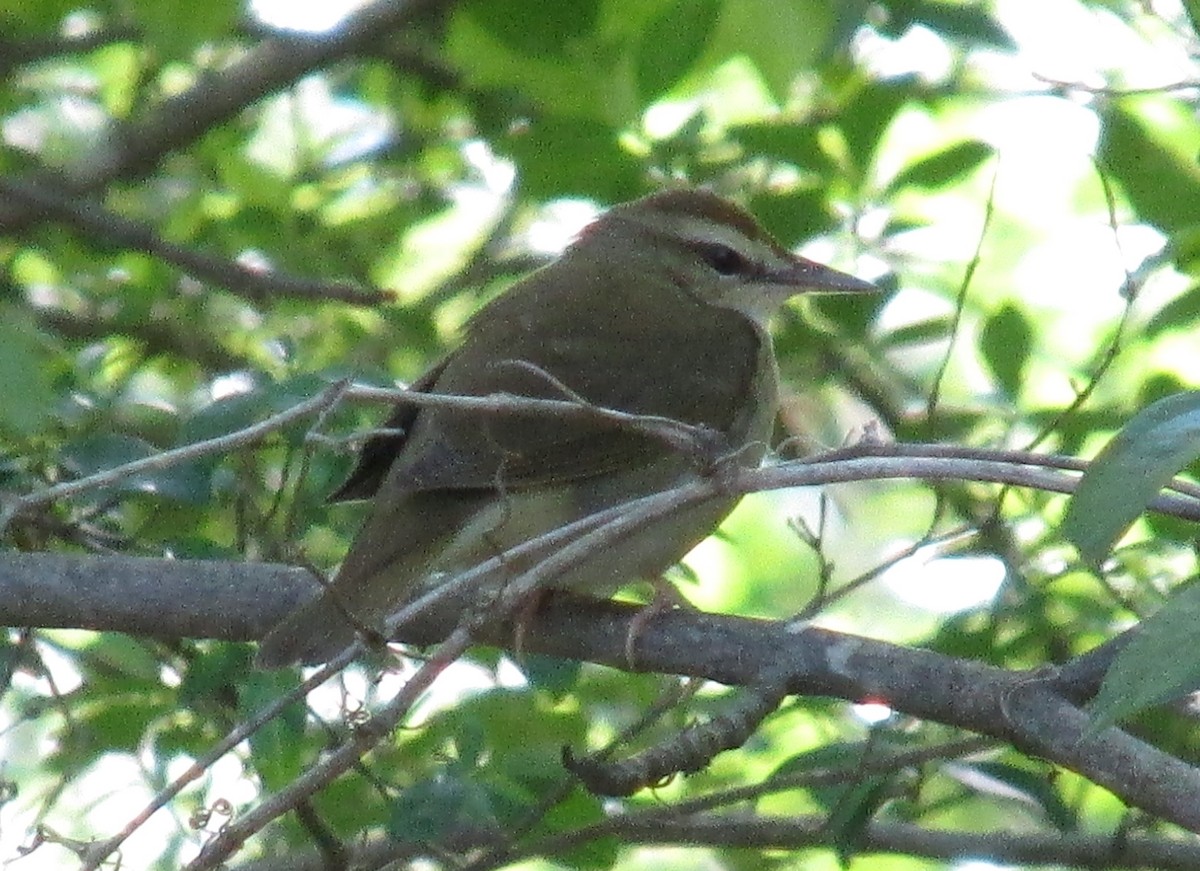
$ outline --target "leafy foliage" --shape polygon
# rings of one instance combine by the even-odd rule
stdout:
[[[377,1],[306,34],[259,6],[214,1],[183,14],[171,3],[121,4],[24,3],[0,10],[0,512],[9,550],[291,563],[331,571],[354,533],[362,509],[324,504],[349,464],[339,442],[382,422],[378,408],[350,403],[274,430],[258,442],[141,472],[9,513],[18,498],[262,422],[347,377],[374,386],[412,380],[448,350],[472,311],[560,248],[583,214],[676,182],[703,184],[745,203],[784,245],[880,283],[888,297],[796,303],[774,325],[782,381],[781,454],[810,453],[855,438],[1046,450],[1097,459],[1069,508],[1047,489],[908,477],[754,496],[688,559],[679,586],[705,610],[784,620],[796,614],[938,658],[911,698],[971,695],[949,666],[967,662],[1018,676],[1012,694],[1144,620],[1104,684],[1090,678],[1071,701],[1093,700],[1094,730],[1128,720],[1144,743],[1191,767],[1197,762],[1192,715],[1170,701],[1196,688],[1194,521],[1137,515],[1172,476],[1195,471],[1196,322],[1200,317],[1200,137],[1195,88],[1144,93],[1144,86],[1194,79],[1195,4],[1174,21],[1139,6],[1083,1],[1060,5],[1081,77],[1107,75],[1112,87],[1046,78],[1027,13],[976,2],[777,0]],[[561,747],[631,754],[723,716],[729,699],[712,684],[685,691],[679,679],[477,647],[446,669],[401,727],[301,808],[261,829],[232,863],[337,844],[406,860],[497,868],[540,856],[578,869],[662,865],[645,842],[703,850],[711,867],[951,868],[920,835],[953,832],[963,857],[983,854],[977,834],[1004,831],[1015,847],[995,860],[1069,866],[1069,857],[1023,835],[1098,837],[1117,867],[1111,831],[1144,852],[1169,841],[1175,827],[1149,814],[1124,820],[1118,784],[1060,768],[1002,740],[969,743],[935,711],[901,713],[901,698],[797,697],[702,771],[618,801],[593,797],[561,768]],[[0,858],[68,867],[84,843],[112,836],[172,782],[182,788],[119,849],[130,867],[181,868],[233,821],[339,750],[373,738],[373,723],[421,663],[415,652],[382,669],[359,663],[210,760],[224,735],[297,687],[297,675],[253,673],[249,644],[14,627],[0,645]],[[1099,32],[1120,32],[1124,52],[1086,53]],[[874,723],[864,700],[894,705]]]

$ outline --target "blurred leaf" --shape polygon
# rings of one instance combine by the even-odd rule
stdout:
[[[1108,102],[1101,107],[1101,134],[1097,156],[1101,164],[1119,183],[1140,217],[1167,232],[1181,229],[1200,223],[1200,170],[1195,157],[1200,148],[1200,128],[1193,113],[1169,98],[1146,98],[1136,101],[1125,100]]]
[[[1009,50],[1015,49],[1016,45],[1007,31],[990,13],[984,4],[943,2],[935,0],[888,0],[883,4],[892,12],[887,31],[897,36],[914,24],[924,25],[930,30],[946,38],[967,43]]]
[[[179,14],[179,9],[168,3],[161,3],[154,0],[131,0],[134,17],[143,33],[145,41],[159,52],[164,60],[187,58],[198,46],[208,42],[215,36],[228,32],[239,16],[242,4],[233,0],[213,0],[190,7],[186,15]]]
[[[616,132],[601,123],[575,118],[542,118],[528,129],[508,138],[508,151],[523,169],[519,182],[525,195],[535,200],[571,196],[592,198],[602,203],[616,203],[636,196],[641,191],[641,169],[639,164],[617,144]],[[602,173],[596,167],[605,167]]]
[[[892,778],[888,776],[865,777],[843,788],[837,802],[825,822],[824,830],[832,841],[840,861],[844,867],[848,865],[860,846],[867,826],[875,813],[888,797]]]
[[[1107,557],[1115,543],[1151,500],[1180,470],[1200,456],[1200,390],[1170,396],[1142,410],[1116,435],[1092,462],[1071,499],[1062,526],[1062,534],[1075,545],[1086,562],[1097,566]]]
[[[792,123],[769,121],[760,123],[735,126],[729,129],[729,137],[741,143],[750,154],[787,162],[807,171],[825,174],[835,170],[835,165],[820,143],[820,126],[812,123]]]
[[[0,402],[0,435],[6,432],[22,437],[28,437],[43,431],[49,422],[54,405],[49,375],[54,346],[23,312],[6,305],[0,308],[0,383],[4,384],[3,402]]]
[[[724,4],[717,29],[711,41],[707,57],[728,59],[741,56],[750,59],[778,104],[786,103],[799,74],[815,62],[823,50],[829,47],[827,42],[837,22],[834,11],[836,5],[820,0],[793,0],[783,3],[772,0],[735,0]]]
[[[46,33],[53,32],[68,14],[77,11],[79,5],[73,0],[43,0],[37,3],[11,3],[0,7],[0,31],[11,38],[44,37]]]
[[[63,465],[80,478],[115,469],[121,466],[157,455],[161,450],[141,439],[118,433],[100,433],[87,436],[64,447],[60,455]],[[123,476],[107,488],[125,492],[143,492],[191,503],[203,503],[209,496],[207,473],[197,464],[185,463]]]
[[[1200,285],[1193,286],[1169,302],[1156,312],[1147,322],[1143,329],[1147,338],[1154,338],[1168,331],[1178,329],[1194,329],[1196,321],[1200,319]]]
[[[985,5],[972,2],[940,2],[934,0],[919,0],[911,5],[914,20],[927,26],[931,30],[960,41],[981,46],[1011,50],[1016,49],[1016,44],[1002,24],[998,22]]]
[[[590,35],[595,26],[600,6],[600,0],[580,0],[568,3],[546,3],[541,0],[473,0],[463,6],[494,36],[518,54],[536,58],[561,55],[569,49],[573,42]]]
[[[73,710],[72,719],[74,728],[88,737],[89,743],[108,752],[136,752],[145,734],[157,720],[174,710],[165,691],[152,694],[142,693],[126,693],[87,705],[76,705]]]
[[[1032,349],[1032,331],[1030,323],[1023,312],[1013,304],[1007,303],[984,322],[980,337],[980,350],[985,362],[1006,394],[1011,397],[1019,397],[1023,381],[1023,373]]]
[[[1193,582],[1173,594],[1160,610],[1140,624],[1111,666],[1098,693],[1089,706],[1093,718],[1092,729],[1098,731],[1147,708],[1200,688],[1200,656],[1196,651],[1197,628],[1200,624],[1200,583]]]
[[[540,821],[537,831],[548,835],[576,830],[589,825],[601,824],[607,817],[602,800],[581,788],[576,788],[567,797],[550,808]],[[576,848],[555,855],[555,864],[565,868],[600,871],[614,867],[621,845],[619,837],[614,835],[582,840]]]
[[[874,160],[875,152],[888,128],[899,111],[916,95],[919,84],[915,77],[909,76],[881,82],[872,82],[862,87],[845,108],[838,121],[854,161],[854,168],[860,177],[864,176]]]
[[[899,327],[884,334],[881,338],[881,344],[886,347],[897,347],[934,342],[943,342],[949,339],[953,321],[950,316],[936,316]]]
[[[215,643],[208,649],[194,657],[183,676],[178,692],[180,701],[192,705],[215,699],[220,699],[244,677],[250,662],[248,650],[244,645]]]
[[[1195,34],[1200,35],[1200,0],[1182,0],[1182,4],[1192,29]]]
[[[636,55],[636,77],[638,91],[643,101],[648,103],[672,86],[695,65],[711,36],[721,11],[722,0],[674,0],[669,6],[663,9],[644,31]]]
[[[785,194],[763,194],[753,197],[749,205],[755,215],[766,229],[785,246],[792,247],[802,241],[831,230],[837,225],[837,219],[830,208],[826,191],[822,189],[794,190]]]
[[[504,113],[503,118],[490,121],[501,129],[510,129],[515,119],[540,121],[546,116],[575,118],[616,125],[634,117],[639,109],[631,63],[625,55],[630,47],[604,43],[598,37],[585,39],[574,22],[561,22],[567,32],[578,34],[564,46],[554,43],[535,46],[531,51],[515,48],[507,33],[498,33],[492,28],[491,17],[508,4],[499,3],[494,10],[489,0],[453,11],[445,47],[446,57],[473,91],[486,92],[488,102]],[[577,14],[571,4],[556,6],[549,18],[572,18]],[[524,18],[513,15],[507,26],[517,29],[527,26]],[[516,5],[528,4],[542,10],[551,8],[534,0],[517,0]],[[551,27],[544,12],[541,20],[534,20],[532,29]],[[482,21],[477,13],[484,5],[488,8]],[[499,138],[491,143],[495,148],[502,147]]]
[[[579,679],[581,665],[579,661],[544,655],[527,654],[520,660],[519,667],[533,686],[556,697],[560,697],[569,692],[575,687]]]
[[[255,769],[269,790],[277,790],[291,782],[303,769],[303,736],[307,710],[302,698],[285,707],[277,716],[250,736],[250,747]],[[196,691],[220,685],[226,679],[239,686],[238,707],[241,717],[248,719],[282,696],[294,690],[298,684],[297,674],[291,670],[248,671],[249,657],[244,647],[234,648],[229,645],[227,651],[218,655],[212,663],[203,664],[192,682]]]
[[[495,828],[496,818],[486,791],[466,773],[452,768],[404,790],[392,803],[388,832],[392,838],[404,844],[435,844],[452,834],[463,835],[470,832]]]
[[[888,191],[896,191],[906,186],[911,186],[928,189],[940,187],[950,184],[977,167],[994,153],[991,146],[979,140],[967,140],[955,144],[906,166],[887,186]]]

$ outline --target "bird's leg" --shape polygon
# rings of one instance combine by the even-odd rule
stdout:
[[[535,590],[524,599],[514,616],[513,623],[513,653],[519,663],[524,662],[525,643],[529,628],[538,610],[545,601],[550,591],[546,590]]]
[[[694,606],[683,596],[675,586],[662,575],[647,580],[654,592],[652,599],[631,618],[624,645],[624,652],[626,663],[631,671],[637,671],[635,649],[638,637],[653,618],[665,612],[676,609],[696,610]]]

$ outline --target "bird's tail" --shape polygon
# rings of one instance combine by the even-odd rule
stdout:
[[[261,643],[254,661],[255,668],[266,669],[279,668],[295,664],[314,665],[325,662],[333,658],[355,641],[356,625],[371,626],[385,614],[362,613],[360,609],[355,609],[353,621],[326,593],[318,596],[296,610],[271,630]]]

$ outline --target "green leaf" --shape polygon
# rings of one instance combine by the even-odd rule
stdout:
[[[636,77],[638,93],[643,101],[648,103],[679,81],[696,63],[709,41],[720,14],[722,0],[675,0],[672,4],[663,10],[644,31],[636,55]]]
[[[1020,393],[1024,369],[1028,361],[1032,345],[1031,328],[1028,320],[1020,309],[1010,303],[1005,305],[984,323],[980,338],[980,350],[985,362],[1007,395],[1014,397]]]
[[[1143,329],[1144,335],[1148,338],[1154,338],[1165,332],[1176,329],[1194,329],[1196,321],[1200,319],[1200,285],[1195,285],[1159,309],[1147,322]]]
[[[839,124],[851,153],[854,169],[863,175],[872,162],[876,151],[886,130],[900,110],[916,97],[921,84],[913,75],[880,82],[873,82],[862,88],[846,107],[839,120]]]
[[[282,788],[301,772],[303,765],[303,735],[307,712],[302,700],[288,705],[275,718],[252,734],[249,740],[254,767],[269,790]],[[237,707],[244,718],[249,718],[284,694],[293,691],[299,682],[295,671],[247,672],[249,658],[244,649],[227,645],[228,650],[218,652],[213,663],[203,665],[193,680],[194,692],[210,689],[224,679],[240,681]]]
[[[181,14],[178,8],[169,3],[161,3],[156,0],[137,0],[133,3],[135,19],[147,45],[152,46],[164,57],[172,59],[188,57],[197,47],[215,38],[222,38],[231,31],[241,11],[241,4],[226,0],[215,0],[189,7],[187,14]]]
[[[606,125],[580,118],[561,118],[545,117],[508,140],[508,148],[516,163],[523,168],[520,183],[524,194],[535,200],[569,196],[589,197],[604,203],[618,202],[635,196],[641,190],[641,169],[639,164],[618,145],[616,132]]]
[[[0,383],[4,384],[4,398],[0,405],[0,433],[8,432],[24,438],[43,431],[50,420],[53,407],[50,379],[47,374],[52,356],[49,342],[25,314],[5,305],[0,311]]]
[[[1195,34],[1200,35],[1200,0],[1183,0],[1183,7],[1193,31]]]
[[[803,170],[824,174],[832,172],[836,166],[820,143],[820,125],[809,123],[782,123],[769,121],[761,123],[742,125],[730,128],[729,133],[731,138],[741,143],[749,153],[793,164]]]
[[[1070,501],[1062,526],[1062,534],[1077,547],[1084,560],[1098,566],[1107,556],[1116,542],[1151,500],[1177,473],[1200,455],[1200,391],[1192,391],[1167,397],[1143,409],[1111,440],[1091,464]]]
[[[874,814],[890,794],[891,776],[872,776],[853,783],[844,789],[825,823],[825,830],[832,841],[843,867],[848,866],[861,844],[865,830]]]
[[[839,4],[831,4],[824,0],[733,0],[725,5],[707,56],[715,59],[748,58],[767,85],[778,104],[786,103],[797,76],[817,63],[822,52],[829,50],[831,37],[838,25],[835,9]]]
[[[546,3],[541,0],[474,0],[463,7],[495,38],[517,53],[529,57],[561,56],[572,43],[589,35],[595,27],[600,5],[599,0],[580,0],[568,3]]]
[[[408,844],[435,844],[451,833],[494,827],[495,816],[486,791],[462,771],[446,771],[406,789],[393,801],[387,831],[397,841]]]
[[[914,24],[921,24],[943,37],[967,43],[1009,50],[1015,49],[1016,45],[1007,31],[987,10],[983,4],[938,2],[934,0],[893,0],[886,5],[891,9],[893,23],[888,32],[899,34]]]
[[[550,808],[540,821],[536,831],[548,835],[559,834],[602,823],[607,817],[603,801],[581,788],[576,788],[567,797]],[[555,856],[556,864],[560,867],[575,869],[600,871],[614,867],[621,845],[620,839],[614,834],[602,837],[591,837],[581,841],[577,847]]]
[[[62,452],[62,464],[80,478],[114,469],[124,465],[156,455],[160,450],[142,439],[119,433],[97,433],[86,437],[65,447]],[[178,464],[160,469],[151,469],[122,477],[107,489],[122,492],[148,493],[186,503],[199,504],[206,503],[210,495],[209,480],[209,467],[199,462]]]
[[[765,193],[752,198],[749,205],[752,211],[767,230],[784,245],[790,247],[805,239],[834,228],[838,222],[829,205],[828,192],[823,189],[794,190],[785,194]]]
[[[1200,687],[1200,659],[1196,645],[1197,628],[1200,624],[1200,584],[1192,583],[1174,594],[1161,609],[1141,624],[1110,667],[1099,691],[1089,706],[1093,719],[1093,729],[1098,731],[1140,711]]]
[[[595,33],[590,20],[593,0],[580,4],[547,4],[532,0],[515,0],[511,2],[481,0],[463,8],[455,7],[449,18],[444,44],[445,59],[469,88],[492,103],[501,115],[491,121],[506,130],[515,118],[540,118],[546,115],[605,121],[614,124],[624,124],[642,110],[635,93],[631,45],[610,44]],[[558,37],[544,36],[557,31]]]
[[[1102,126],[1098,155],[1101,165],[1117,179],[1139,216],[1165,231],[1172,231],[1200,223],[1200,171],[1195,156],[1200,149],[1200,126],[1190,111],[1166,98],[1105,103],[1101,113]]]
[[[572,660],[546,655],[526,654],[518,665],[532,686],[553,696],[560,698],[565,696],[577,686],[581,670],[581,663],[577,660]]]
[[[953,145],[908,165],[888,184],[888,190],[894,192],[906,186],[910,186],[928,189],[946,186],[973,170],[994,153],[993,148],[986,143],[976,140],[966,140]]]
[[[890,348],[947,340],[951,334],[953,321],[950,316],[939,315],[901,326],[888,332],[881,337],[882,346]]]

